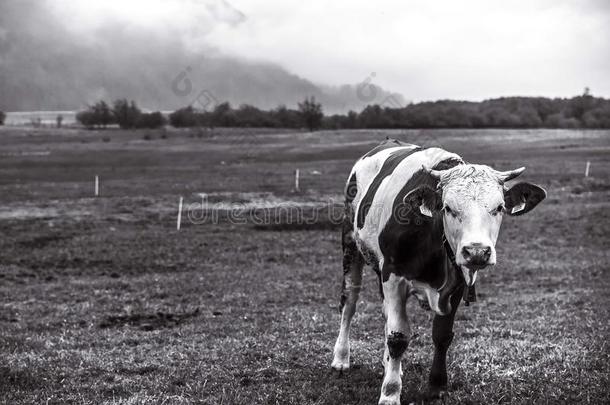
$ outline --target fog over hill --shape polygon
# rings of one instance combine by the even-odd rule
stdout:
[[[294,106],[306,96],[314,96],[323,103],[326,112],[345,112],[350,109],[360,109],[370,102],[381,103],[391,94],[378,87],[369,87],[358,96],[356,84],[341,86],[320,85],[298,76],[275,64],[229,56],[206,43],[206,35],[218,25],[235,25],[248,18],[223,1],[206,3],[190,10],[184,21],[172,21],[162,26],[130,23],[112,15],[103,14],[89,20],[73,20],[69,3],[31,0],[0,1],[0,110],[9,111],[36,110],[66,110],[77,109],[101,99],[111,100],[121,98],[135,99],[145,109],[171,110],[190,104],[204,93],[204,100],[228,101],[235,105],[245,103],[269,110],[281,104]],[[400,96],[394,95],[392,102],[404,102]],[[91,13],[104,12],[94,8]]]

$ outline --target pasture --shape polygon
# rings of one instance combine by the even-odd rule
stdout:
[[[610,233],[610,131],[533,130],[470,130],[294,132],[244,129],[143,131],[0,128],[0,402],[7,404],[369,404],[377,402],[382,376],[383,322],[375,275],[365,269],[364,287],[352,329],[352,369],[340,375],[331,371],[330,363],[340,318],[338,307],[342,271],[339,228],[320,207],[342,203],[341,191],[352,164],[358,157],[387,136],[428,146],[440,145],[463,156],[467,161],[489,164],[500,170],[528,166],[522,179],[540,184],[548,191],[548,199],[526,217],[505,218],[497,246],[498,266],[478,276],[478,302],[458,310],[454,341],[448,355],[449,391],[440,400],[426,396],[427,380],[433,352],[430,333],[432,314],[409,301],[413,335],[404,362],[402,403],[478,403],[578,403],[610,403],[610,274],[608,270]],[[209,203],[239,203],[254,213],[262,203],[288,201],[317,216],[315,221],[295,224],[281,219],[273,223],[235,223],[222,215],[216,221],[194,224],[185,212],[201,199],[198,193],[206,193]],[[185,208],[181,231],[175,230],[178,196],[184,196]],[[293,170],[301,169],[301,192],[294,192]],[[93,197],[93,176],[101,177],[101,196]],[[590,177],[584,178],[585,161],[591,161]]]

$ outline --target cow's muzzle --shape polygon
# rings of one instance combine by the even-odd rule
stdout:
[[[478,243],[474,243],[469,245],[462,248],[461,254],[464,260],[464,265],[469,268],[473,270],[478,270],[493,264],[489,262],[492,255],[492,248],[488,246]]]

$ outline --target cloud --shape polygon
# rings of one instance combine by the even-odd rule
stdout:
[[[451,98],[474,100],[509,95],[571,96],[590,86],[594,95],[610,96],[610,2],[599,0],[541,0],[536,2],[517,0],[508,3],[495,0],[434,1],[422,0],[337,1],[189,0],[15,0],[0,2],[0,109],[76,108],[100,98],[132,97],[150,108],[175,108],[188,102],[171,91],[172,80],[189,66],[193,87],[211,91],[220,100],[271,107],[283,102],[291,106],[306,95],[315,95],[328,103],[331,110],[357,108],[359,101],[353,88],[340,85],[366,81],[401,93],[410,101]]]
[[[101,2],[24,0],[0,3],[0,100],[0,110],[75,109],[102,99],[109,101],[119,98],[135,99],[142,107],[153,109],[174,109],[190,104],[203,92],[213,96],[218,102],[229,101],[235,105],[246,103],[269,109],[283,103],[293,107],[306,96],[314,96],[323,102],[328,112],[362,108],[365,103],[359,99],[353,86],[321,87],[287,71],[277,64],[262,60],[247,60],[238,55],[226,56],[219,47],[210,43],[210,35],[219,30],[233,31],[248,21],[246,15],[225,1],[138,1],[108,0]],[[188,91],[176,91],[176,79],[188,81]],[[376,94],[381,101],[390,94],[375,86]]]
[[[169,90],[169,83],[189,62],[195,66],[204,59],[219,56],[219,51],[206,43],[205,38],[218,25],[237,25],[238,17],[224,6],[213,7],[214,3],[187,0],[181,1],[133,1],[113,0],[84,2],[80,1],[50,1],[21,0],[0,3],[0,67],[0,108],[8,109],[63,108],[77,108],[103,97],[110,98],[126,97],[139,100],[154,108],[176,106],[185,101],[175,98]],[[241,15],[238,20],[244,21],[245,17]]]
[[[607,1],[531,1],[519,0],[508,2],[483,0],[445,1],[410,0],[307,2],[286,0],[281,3],[251,0],[235,0],[234,4],[249,16],[249,20],[234,30],[220,29],[210,34],[208,42],[231,54],[274,61],[301,75],[318,82],[337,83],[341,81],[355,82],[375,71],[377,83],[397,90],[414,100],[445,98],[479,99],[503,95],[534,95],[565,96],[574,95],[588,85],[597,94],[610,96],[610,80],[607,74],[610,57],[610,8]]]

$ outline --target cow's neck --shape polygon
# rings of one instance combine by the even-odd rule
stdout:
[[[447,270],[446,276],[447,280],[452,280],[455,278],[451,276],[457,275],[457,279],[461,279],[461,283],[465,284],[460,268],[456,261],[455,255],[452,249],[443,232],[443,243],[447,256],[449,263],[446,270]],[[465,301],[465,305],[468,306],[470,302],[476,302],[476,291],[474,283],[472,286],[465,286],[463,294],[463,300]],[[454,290],[454,285],[450,285],[452,286],[448,286],[452,293]],[[453,284],[451,283],[445,283],[448,284]]]
[[[460,269],[456,262],[455,255],[449,243],[443,233],[443,244],[447,254],[449,260],[451,265],[452,265],[454,270],[459,272]]]

